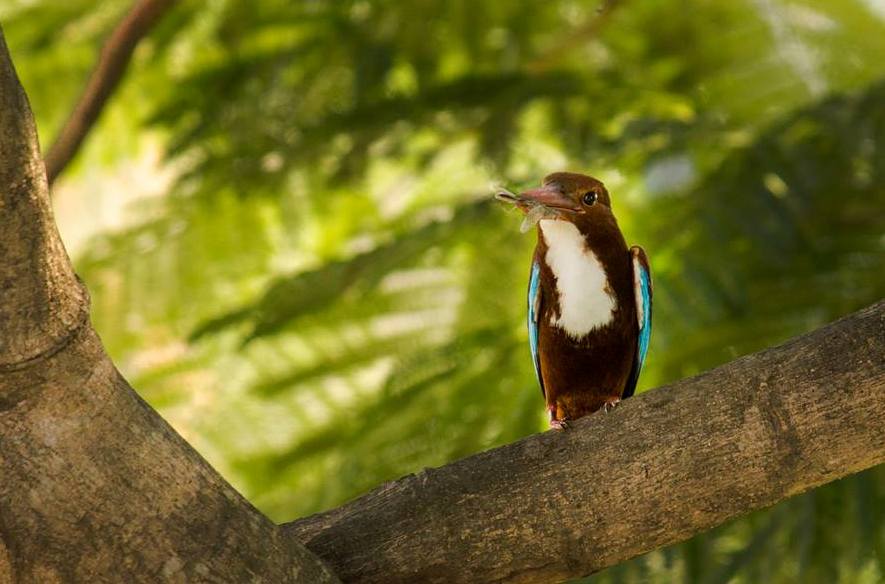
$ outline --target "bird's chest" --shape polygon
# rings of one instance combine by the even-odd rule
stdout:
[[[566,221],[542,220],[540,226],[546,246],[543,258],[553,277],[551,285],[556,301],[546,313],[549,325],[559,328],[574,340],[580,340],[594,330],[604,327],[612,322],[617,308],[617,298],[610,283],[604,265],[587,245],[584,237],[572,223]]]

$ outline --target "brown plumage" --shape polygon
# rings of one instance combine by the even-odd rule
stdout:
[[[510,200],[526,212],[543,204],[545,216],[538,225],[538,241],[533,260],[538,273],[536,296],[530,299],[530,340],[533,325],[537,333],[536,364],[552,427],[564,427],[566,422],[615,405],[623,397],[632,396],[641,363],[638,339],[641,326],[638,319],[637,297],[641,296],[633,267],[639,260],[648,274],[647,262],[641,248],[628,249],[612,212],[609,193],[599,180],[581,174],[560,172],[545,177],[541,188],[528,191]],[[649,279],[648,310],[650,316],[650,283]]]

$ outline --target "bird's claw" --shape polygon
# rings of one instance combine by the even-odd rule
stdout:
[[[549,428],[557,430],[565,430],[569,428],[569,426],[566,420],[551,419],[549,422]]]
[[[557,419],[557,413],[555,405],[548,405],[547,409],[549,425],[550,429],[563,430],[568,429],[568,425],[565,419]]]
[[[620,398],[610,398],[604,402],[602,409],[605,413],[607,413],[614,409],[620,402]]]

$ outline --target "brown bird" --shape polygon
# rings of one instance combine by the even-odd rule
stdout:
[[[496,198],[514,204],[525,213],[528,224],[538,223],[538,235],[529,282],[528,321],[530,347],[537,377],[546,402],[550,426],[559,429],[566,427],[568,422],[601,409],[608,411],[620,401],[633,395],[648,347],[651,329],[652,289],[649,264],[645,253],[638,245],[628,249],[612,211],[609,193],[599,180],[582,174],[558,172],[545,177],[541,187],[516,195],[506,192],[497,194]]]

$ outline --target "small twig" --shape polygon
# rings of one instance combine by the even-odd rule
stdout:
[[[143,39],[164,14],[175,4],[176,0],[137,0],[131,9],[113,31],[102,49],[97,63],[87,82],[84,91],[45,157],[47,178],[50,186],[78,152],[85,138],[97,120],[110,97],[119,85],[139,41]]]
[[[596,37],[610,18],[615,8],[622,3],[621,0],[603,0],[593,16],[588,19],[585,23],[575,29],[556,44],[528,63],[525,68],[532,73],[539,73],[549,70],[567,54],[575,48]]]

